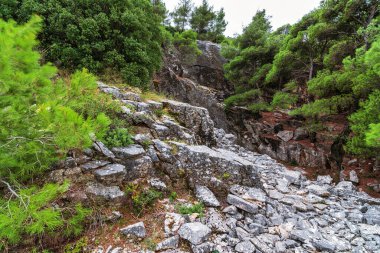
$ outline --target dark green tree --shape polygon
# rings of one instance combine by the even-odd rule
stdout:
[[[216,13],[215,18],[212,24],[212,28],[210,33],[209,34],[209,40],[218,43],[222,42],[225,38],[223,34],[225,31],[228,24],[225,19],[225,15],[224,8],[222,8],[217,12]]]
[[[176,29],[179,32],[184,32],[186,28],[189,24],[190,17],[194,6],[192,0],[180,0],[178,5],[175,7],[174,11],[170,13],[170,17],[171,16]]]
[[[162,36],[161,24],[163,20],[163,10],[161,4],[154,0],[154,6],[150,0],[96,0],[92,1],[84,0],[73,1],[59,0],[9,0],[0,2],[0,18],[12,18],[18,22],[26,22],[32,14],[37,14],[43,17],[44,21],[43,29],[38,37],[41,42],[41,49],[45,54],[45,58],[59,66],[72,70],[85,67],[94,73],[104,73],[112,70],[119,72],[127,83],[142,87],[146,87],[154,71],[160,68],[162,54],[161,50]]]
[[[193,12],[192,13],[190,21],[191,27],[196,33],[197,31],[198,37],[199,39],[204,40],[208,38],[207,36],[210,31],[211,33],[212,29],[213,21],[215,20],[216,16],[215,12],[213,10],[213,6],[210,5],[207,0],[203,0],[201,5],[195,8]]]
[[[274,55],[278,52],[278,49],[282,40],[285,35],[287,26],[281,28],[275,32],[271,32],[271,25],[264,9],[257,12],[248,26],[244,28],[243,33],[233,43],[223,44],[222,54],[230,61],[224,66],[226,78],[232,82],[236,88],[235,95],[226,100],[226,105],[239,104],[247,104],[260,101],[265,104],[264,96],[268,93],[269,84],[263,83],[268,72],[271,68]],[[260,105],[260,110],[266,106]],[[253,88],[256,92],[252,90]]]

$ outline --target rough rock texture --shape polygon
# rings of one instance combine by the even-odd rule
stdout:
[[[185,64],[181,63],[181,54],[176,50],[167,50],[165,54],[164,62],[164,67],[157,75],[152,87],[160,92],[169,94],[176,99],[197,106],[201,106],[209,110],[211,116],[217,127],[227,129],[227,121],[222,102],[227,93],[233,92],[233,86],[224,78],[223,69],[223,65],[226,61],[220,54],[220,46],[210,42],[198,41],[198,45],[202,53],[193,64]]]
[[[142,238],[146,237],[146,230],[143,222],[140,222],[135,224],[127,226],[127,227],[120,229],[120,232],[128,237],[133,237]]]
[[[236,136],[220,129],[213,128],[209,133],[214,135],[214,147],[209,144],[207,135],[193,134],[193,126],[182,126],[174,119],[175,115],[158,117],[154,114],[151,107],[140,106],[150,118],[151,124],[139,123],[138,128],[145,136],[135,136],[136,145],[110,150],[103,145],[98,145],[81,157],[71,157],[60,167],[50,173],[51,177],[60,182],[67,178],[73,177],[81,183],[70,189],[68,195],[74,195],[82,201],[102,199],[109,207],[115,208],[122,203],[127,203],[124,191],[129,183],[133,182],[165,191],[180,181],[195,192],[195,197],[206,204],[203,216],[198,214],[177,214],[175,204],[188,204],[190,197],[172,204],[168,199],[160,201],[160,207],[157,211],[155,219],[160,221],[162,240],[158,247],[166,252],[224,252],[228,253],[241,252],[379,252],[380,244],[380,200],[358,191],[352,181],[342,181],[335,184],[330,176],[319,176],[316,181],[308,180],[301,172],[288,170],[285,166],[265,154],[258,154],[236,144]],[[121,233],[142,239],[157,229],[157,224],[141,223],[122,228]],[[138,242],[133,242],[133,248],[112,248],[98,252],[146,252]],[[164,125],[166,121],[170,121],[170,130],[165,137],[157,135],[155,125]],[[193,136],[188,138],[178,139],[179,134]],[[124,97],[121,89],[116,97]],[[138,97],[128,93],[129,98]],[[122,174],[117,168],[124,168]],[[212,124],[207,124],[207,129],[211,128]],[[208,143],[208,146],[197,142]]]
[[[194,222],[196,223],[187,223],[181,226],[181,227],[178,232],[181,238],[188,240],[191,243],[197,245],[203,242],[207,239],[211,232],[210,228],[199,222]]]
[[[226,81],[223,74],[223,65],[226,61],[220,54],[220,46],[210,42],[198,41],[198,46],[203,53],[191,64],[181,63],[181,54],[176,50],[166,50],[164,66],[155,79],[152,86],[156,90],[167,94],[178,100],[197,106],[205,107],[210,112],[210,116],[217,127],[235,133],[239,143],[250,150],[266,154],[275,159],[290,163],[295,163],[301,166],[316,167],[327,169],[340,169],[342,164],[346,166],[342,140],[347,134],[347,123],[342,117],[323,123],[327,130],[315,132],[305,130],[305,122],[301,119],[289,116],[281,112],[256,114],[252,114],[246,107],[235,107],[225,112],[223,104],[223,100],[233,92],[233,86]],[[281,131],[288,131],[286,136],[276,135]]]

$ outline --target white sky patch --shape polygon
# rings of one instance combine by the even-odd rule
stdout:
[[[237,33],[238,34],[242,33],[242,28],[248,25],[258,9],[264,9],[267,11],[267,15],[271,16],[271,22],[273,30],[286,24],[294,24],[306,14],[317,7],[319,6],[320,0],[209,0],[209,3],[214,6],[214,10],[218,10],[222,7],[224,7],[228,24],[225,34],[228,36],[232,36]],[[178,3],[178,0],[164,0],[166,7],[171,12]],[[202,0],[193,0],[196,7],[201,4]]]

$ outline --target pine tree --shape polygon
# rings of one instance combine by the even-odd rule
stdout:
[[[50,80],[56,75],[57,71],[51,64],[39,65],[41,55],[33,49],[37,46],[36,36],[41,26],[41,19],[35,16],[30,21],[21,26],[16,25],[14,21],[7,22],[0,20],[0,78],[1,82],[0,91],[0,120],[0,178],[27,179],[47,169],[51,163],[61,157],[65,156],[68,150],[77,148],[82,149],[91,145],[93,140],[104,136],[111,122],[104,112],[118,110],[117,106],[109,107],[111,98],[104,94],[98,94],[95,78],[85,70],[77,72],[68,83],[62,80],[57,80],[55,84]]]
[[[172,17],[175,27],[178,32],[184,32],[188,25],[189,25],[189,21],[191,16],[191,12],[192,12],[194,6],[192,1],[190,0],[180,0],[178,5],[176,6],[174,10],[170,15]]]
[[[191,26],[192,29],[196,32],[197,32],[199,39],[204,40],[202,39],[207,39],[207,35],[212,29],[213,20],[215,19],[216,15],[214,11],[213,10],[213,6],[210,5],[207,0],[203,0],[201,5],[195,8],[193,12],[192,13],[190,22]]]

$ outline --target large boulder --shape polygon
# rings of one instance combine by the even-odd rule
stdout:
[[[196,136],[199,144],[214,145],[216,144],[216,141],[214,131],[214,123],[210,117],[207,109],[200,107],[193,106],[189,104],[179,102],[171,100],[167,100],[163,102],[165,107],[171,114],[175,115],[176,119],[181,123],[187,128],[191,130]]]
[[[199,222],[195,222],[193,223],[187,223],[181,226],[181,227],[178,232],[181,238],[185,239],[191,243],[195,245],[201,244],[203,242],[208,238],[212,230],[205,225]]]

